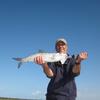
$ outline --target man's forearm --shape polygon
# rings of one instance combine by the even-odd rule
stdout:
[[[81,64],[80,63],[76,63],[72,70],[73,73],[80,74]]]
[[[47,64],[48,63],[44,63],[43,65],[42,63],[43,70],[45,74],[49,77],[52,77],[54,75],[52,71]]]
[[[75,73],[79,73],[78,74],[80,73],[81,63],[81,57],[80,59],[79,54],[76,59],[75,65],[72,70],[74,74]]]

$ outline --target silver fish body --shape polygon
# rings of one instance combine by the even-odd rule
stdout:
[[[19,61],[18,68],[20,68],[21,64],[24,63],[30,62],[34,62],[34,58],[38,56],[42,56],[45,62],[54,62],[61,61],[62,64],[64,64],[65,60],[69,57],[65,54],[55,53],[37,53],[35,54],[34,54],[30,56],[23,58],[13,58],[14,60]]]

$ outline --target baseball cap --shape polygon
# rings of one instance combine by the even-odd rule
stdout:
[[[58,42],[62,42],[66,44],[67,46],[67,42],[64,38],[60,38],[56,40],[56,45]]]

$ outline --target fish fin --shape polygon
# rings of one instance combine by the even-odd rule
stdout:
[[[41,53],[47,53],[43,50],[39,49],[38,52]]]
[[[18,69],[21,67],[22,63],[23,62],[19,62],[18,65]]]

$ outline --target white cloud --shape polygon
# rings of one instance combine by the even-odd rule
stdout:
[[[40,90],[35,90],[37,91],[33,91],[32,94],[33,98],[38,99],[44,99],[45,97],[45,92]]]
[[[31,94],[33,95],[38,95],[42,92],[40,91],[36,91]]]

